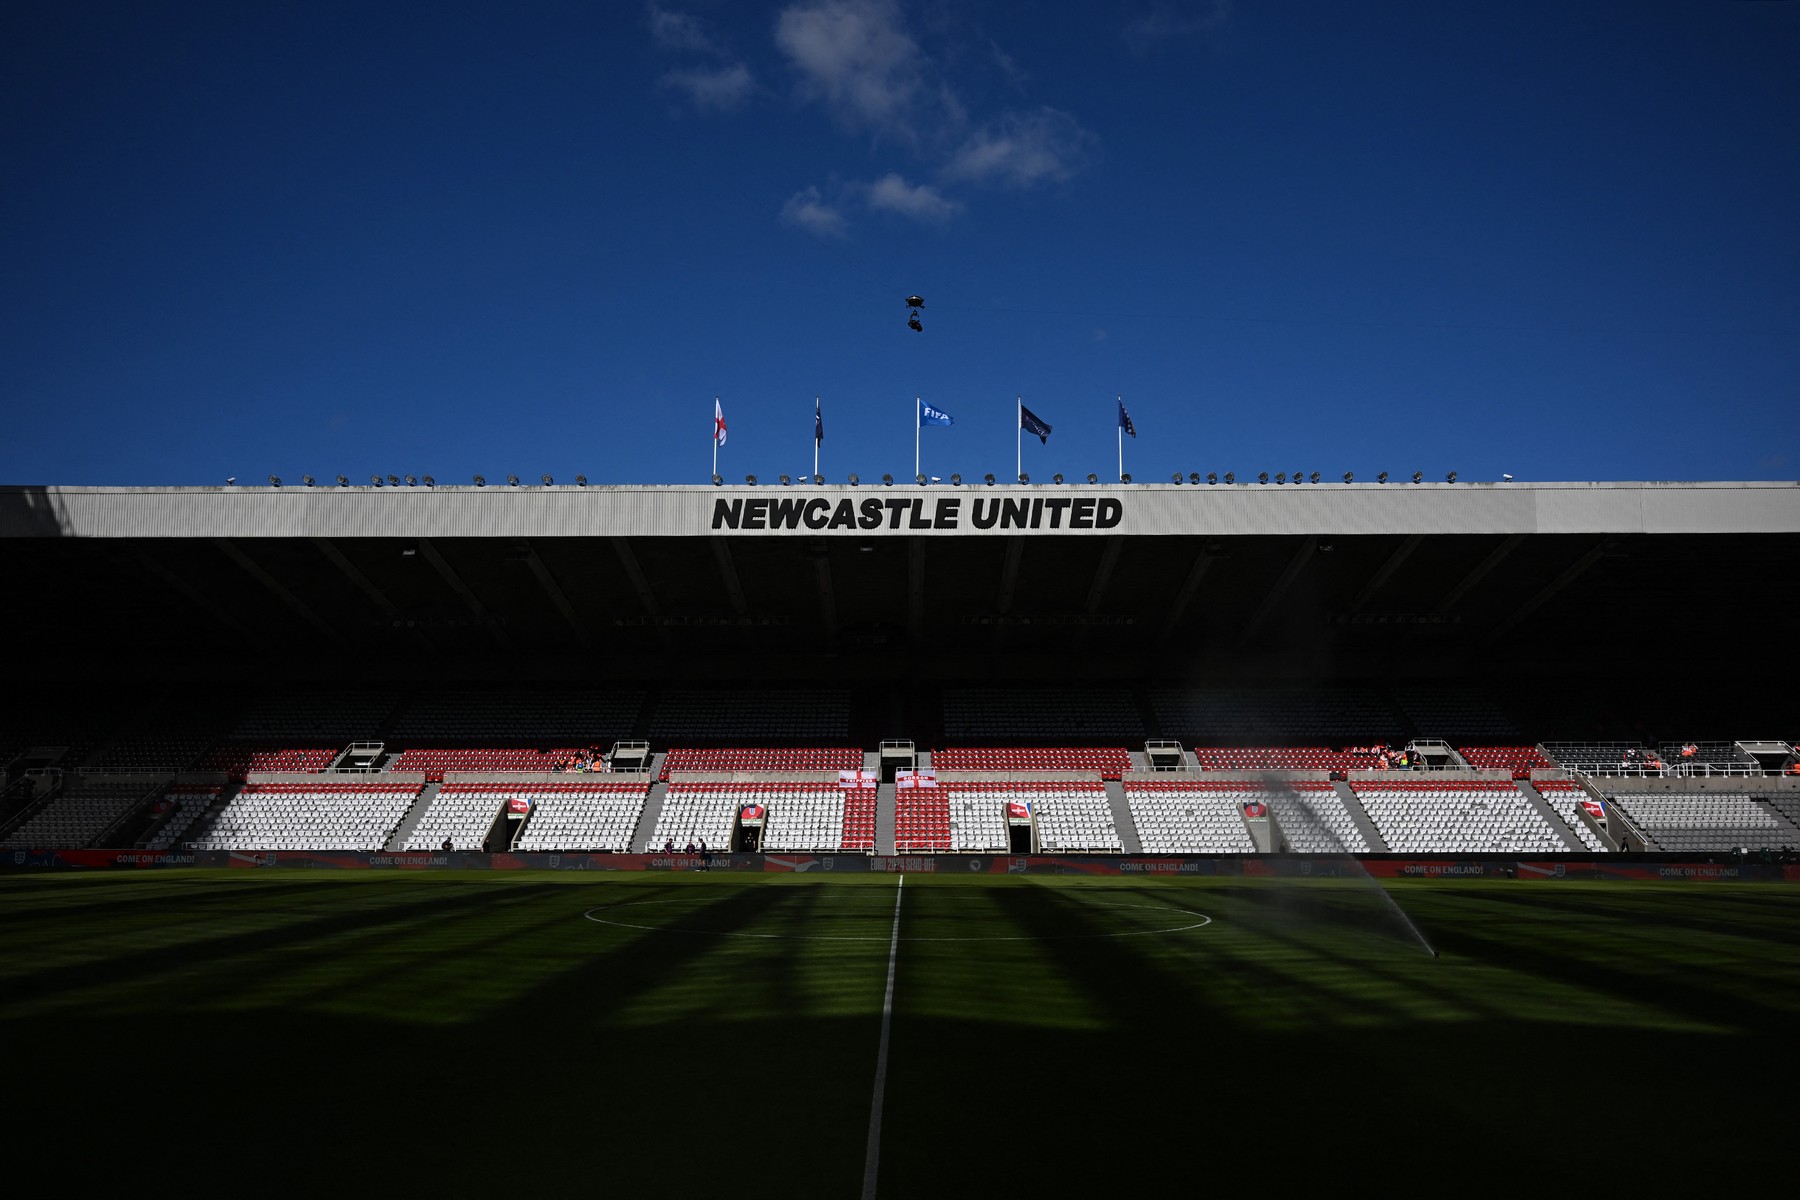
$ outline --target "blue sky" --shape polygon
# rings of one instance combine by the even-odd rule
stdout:
[[[726,479],[811,471],[814,397],[823,408],[822,474],[912,474],[915,396],[955,416],[920,439],[927,474],[1013,472],[1019,398],[1055,430],[1021,452],[1032,477],[1117,473],[1116,396],[1136,423],[1123,462],[1137,480],[1232,470],[1571,480],[1800,479],[1800,3],[1297,3],[1125,1],[1119,5],[805,0],[787,4],[62,3],[12,3],[0,19],[4,189],[0,189],[0,483],[187,484],[399,474],[653,484],[706,482],[715,395],[730,427],[718,464]],[[926,297],[916,333],[903,300]]]

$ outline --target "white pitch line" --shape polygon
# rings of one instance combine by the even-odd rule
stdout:
[[[888,1057],[899,934],[900,910],[905,875],[901,874],[897,888],[877,1066],[874,1079],[872,1104],[862,1192],[863,1200],[871,1200],[875,1197],[880,1147],[884,1091]]]

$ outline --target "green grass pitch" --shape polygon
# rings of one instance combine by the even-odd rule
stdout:
[[[168,871],[0,876],[0,1067],[7,1075],[14,1162],[36,1173],[122,1180],[125,1172],[174,1173],[173,1186],[197,1194],[326,1187],[356,1195],[419,1189],[447,1195],[861,1196],[891,960],[894,976],[875,1192],[886,1197],[1190,1194],[1251,1189],[1557,1190],[1580,1181],[1781,1178],[1795,1114],[1786,1056],[1800,1026],[1800,889],[1775,885],[1406,880],[1382,888],[1365,881],[857,875]]]

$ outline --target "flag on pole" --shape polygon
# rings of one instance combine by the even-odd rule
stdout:
[[[718,446],[722,446],[726,443],[727,435],[726,421],[723,417],[719,399],[715,397],[715,410],[713,440]]]
[[[1132,421],[1121,400],[1118,404],[1118,425],[1126,433],[1135,438],[1137,435]]]
[[[952,416],[925,403],[920,399],[919,404],[919,425],[950,426],[955,423]]]
[[[1052,427],[1046,423],[1021,404],[1020,409],[1020,424],[1022,429],[1040,437],[1040,442],[1047,445],[1047,439],[1052,431]]]
[[[822,443],[823,434],[822,421],[822,417],[819,398],[815,397],[815,445]]]

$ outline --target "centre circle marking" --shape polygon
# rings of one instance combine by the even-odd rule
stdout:
[[[584,919],[603,925],[659,933],[678,933],[773,940],[813,940],[890,942],[893,934],[859,935],[768,933],[735,930],[713,930],[670,925],[641,924],[598,915],[628,908],[659,905],[712,903],[704,898],[683,898],[670,900],[632,901],[583,911]],[[1106,939],[1179,933],[1211,925],[1212,918],[1204,914],[1160,904],[1093,903],[1087,907],[1147,909],[1178,914],[1198,920],[1159,928],[1102,933],[1035,935],[948,936],[900,936],[900,942],[991,942]]]

